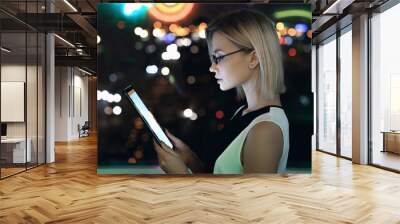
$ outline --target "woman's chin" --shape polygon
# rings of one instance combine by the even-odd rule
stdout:
[[[223,86],[220,82],[219,85],[219,87],[221,91],[225,91],[227,89],[224,88],[224,84]]]
[[[219,84],[220,90],[222,91],[226,91],[232,89],[232,87],[229,88],[229,87],[222,85],[224,84]]]
[[[228,84],[222,80],[218,80],[217,82],[219,86],[220,90],[225,91],[229,90],[233,88],[233,86],[226,85]]]

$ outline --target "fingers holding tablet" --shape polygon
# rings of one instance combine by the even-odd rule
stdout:
[[[188,170],[186,165],[182,160],[178,154],[172,150],[169,146],[162,142],[159,144],[155,141],[153,142],[155,150],[156,151],[160,166],[166,173],[171,174],[187,174]]]

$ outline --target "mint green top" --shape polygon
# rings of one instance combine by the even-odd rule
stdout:
[[[269,112],[259,115],[232,141],[218,158],[216,161],[214,168],[214,174],[243,174],[244,169],[241,160],[241,152],[245,141],[248,134],[252,127],[261,122],[272,122],[280,127],[283,135],[283,149],[281,157],[279,163],[277,173],[282,173],[286,172],[286,167],[289,149],[289,126],[287,118],[285,114],[284,110],[278,107],[271,107]]]

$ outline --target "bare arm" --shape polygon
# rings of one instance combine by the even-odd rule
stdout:
[[[182,159],[185,163],[191,170],[194,173],[200,173],[204,172],[204,166],[202,162],[199,158],[196,153],[192,151],[188,145],[168,131],[167,132],[168,137],[172,140],[176,148],[176,152]]]
[[[271,122],[261,122],[252,127],[247,137],[242,150],[241,158],[244,169],[244,173],[276,173],[278,169],[279,163],[283,150],[283,137],[282,132],[279,126]]]

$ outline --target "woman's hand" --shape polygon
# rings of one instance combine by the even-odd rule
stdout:
[[[177,153],[186,165],[187,166],[194,172],[202,172],[203,170],[203,165],[202,163],[196,154],[192,151],[188,145],[178,138],[172,134],[167,130],[166,129],[166,133],[171,141],[173,142],[175,152]]]
[[[189,173],[187,167],[179,155],[172,149],[163,142],[161,142],[161,146],[156,142],[154,140],[154,147],[157,154],[160,166],[166,173],[171,174],[187,174]]]
[[[169,138],[172,142],[173,143],[175,152],[178,154],[185,163],[186,164],[188,164],[191,159],[191,158],[193,155],[193,153],[189,146],[181,140],[172,134],[167,130],[166,129],[166,134],[167,134]]]

